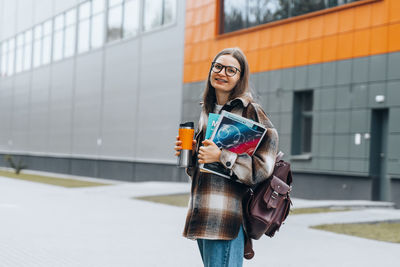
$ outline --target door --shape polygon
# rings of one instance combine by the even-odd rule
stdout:
[[[373,109],[371,119],[371,132],[370,155],[369,173],[372,180],[372,200],[389,201],[390,199],[389,190],[390,182],[388,178],[386,173],[387,151],[388,125],[388,109]]]

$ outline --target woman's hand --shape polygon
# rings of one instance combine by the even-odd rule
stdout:
[[[180,154],[180,150],[182,150],[182,141],[179,140],[179,136],[176,136],[176,140],[174,150],[176,151],[175,156],[179,156]],[[191,150],[193,151],[195,150],[196,144],[197,143],[196,140],[192,140],[193,149]]]
[[[207,139],[202,142],[203,146],[200,147],[198,157],[198,162],[201,164],[205,163],[220,162],[220,159],[221,151],[218,147],[213,141]]]

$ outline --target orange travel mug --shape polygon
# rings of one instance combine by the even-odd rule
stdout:
[[[179,157],[178,158],[178,167],[186,168],[192,166],[192,151],[194,132],[194,123],[192,122],[188,122],[180,124],[179,129],[179,140],[182,141],[182,149]]]

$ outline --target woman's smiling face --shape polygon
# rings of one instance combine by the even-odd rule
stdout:
[[[225,93],[230,93],[232,90],[236,85],[240,78],[240,65],[239,63],[233,56],[229,55],[222,55],[215,60],[215,62],[220,64],[224,66],[229,66],[234,67],[238,70],[235,75],[231,77],[227,75],[227,69],[226,67],[224,68],[218,73],[211,71],[210,80],[211,85],[215,88],[216,92]]]

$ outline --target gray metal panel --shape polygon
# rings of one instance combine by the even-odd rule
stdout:
[[[295,70],[294,68],[290,68],[286,69],[283,69],[282,71],[281,80],[282,78],[281,85],[282,89],[285,90],[293,90],[294,86]]]
[[[50,75],[50,66],[45,66],[33,71],[32,76],[32,81],[30,97],[30,112],[29,135],[29,151],[36,152],[47,152],[48,137],[49,97]]]
[[[11,148],[8,143],[11,138],[11,130],[13,103],[13,92],[14,92],[12,83],[12,79],[4,79],[0,81],[0,138],[0,150],[6,151]]]
[[[352,67],[352,60],[343,60],[337,62],[337,73],[336,84],[339,85],[345,85],[350,84],[352,72],[351,73]]]
[[[400,93],[400,81],[393,81],[387,83],[387,104],[390,106],[397,106],[399,105]]]
[[[389,80],[400,79],[400,52],[396,52],[398,53],[392,53],[388,54],[388,74],[387,79]]]
[[[101,178],[105,178],[115,180],[134,181],[135,164],[128,162],[109,161],[103,160],[105,161],[98,161],[98,176]]]
[[[349,110],[337,110],[335,113],[335,132],[338,133],[349,133],[350,131],[350,125],[351,111]]]
[[[322,86],[332,86],[336,84],[336,67],[337,63],[335,62],[328,62],[322,64]]]
[[[372,56],[369,57],[369,76],[368,74],[369,81],[381,81],[386,80],[387,74],[388,57],[387,53],[382,55],[378,55]]]
[[[272,70],[274,71],[270,71],[270,79],[269,90],[275,92],[277,89],[282,87],[281,74],[281,70]]]
[[[351,133],[363,133],[368,132],[370,127],[369,128],[368,119],[370,114],[369,110],[352,110],[351,113],[351,127],[350,129]]]
[[[352,86],[352,108],[366,108],[368,103],[368,85],[366,84],[357,84]]]
[[[389,134],[388,141],[388,146],[387,144],[388,152],[388,158],[391,159],[395,159],[399,160],[400,158],[400,135],[398,134]]]
[[[51,153],[56,153],[71,154],[72,113],[74,80],[74,72],[73,70],[74,64],[73,60],[67,60],[65,61],[61,61],[52,65],[52,71],[50,95],[48,134],[48,151]]]
[[[108,47],[106,51],[105,60],[104,89],[102,116],[102,128],[101,132],[102,144],[100,148],[100,155],[105,156],[113,156],[134,158],[134,141],[136,137],[136,130],[141,123],[136,120],[137,105],[140,100],[138,92],[140,52],[139,52],[137,39],[131,41]]]
[[[172,161],[176,160],[173,154],[171,145],[177,134],[181,116],[182,94],[183,50],[183,40],[182,36],[183,26],[183,22],[179,27],[169,28],[156,33],[143,36],[141,46],[140,87],[140,100],[138,104],[137,115],[137,121],[140,126],[137,127],[136,154],[136,158],[141,160],[160,159]]]
[[[271,82],[271,72],[262,72],[258,74],[258,82],[259,86],[258,90],[260,93],[260,95],[267,93],[265,92],[270,92],[272,89],[270,84]]]
[[[369,58],[368,57],[364,57],[362,58],[356,58],[352,60],[352,82],[355,83],[364,83],[368,81]]]
[[[332,138],[334,138],[334,157],[338,157],[347,158],[349,157],[349,142],[351,138],[351,136],[349,135],[336,135]]]
[[[351,106],[351,102],[352,96],[350,92],[350,86],[348,85],[344,85],[342,86],[338,86],[336,90],[337,95],[336,98],[337,99],[336,104],[336,108],[339,109],[349,109]]]
[[[349,160],[349,170],[350,172],[359,173],[365,173],[368,171],[367,166],[367,161],[362,159],[353,159]]]
[[[307,87],[310,88],[316,88],[321,87],[322,81],[322,68],[321,64],[314,64],[308,66],[308,72]]]
[[[333,111],[322,111],[320,112],[319,113],[319,133],[325,133],[325,134],[329,133],[333,133],[334,131],[335,116],[335,112]]]
[[[319,140],[319,156],[322,157],[333,157],[334,141],[334,136],[332,135],[320,135]],[[331,166],[328,167],[331,168]]]
[[[12,137],[11,137],[13,145],[12,146],[12,150],[24,151],[28,150],[29,122],[29,117],[31,116],[29,108],[29,101],[30,79],[30,75],[25,73],[14,77],[14,98],[8,100],[13,100],[12,115]]]
[[[102,71],[102,57],[101,52],[96,51],[96,52],[83,55],[77,58],[76,67],[76,82],[74,99],[73,128],[72,153],[75,154],[89,155],[96,156],[98,147],[97,140],[99,136],[101,107],[101,93]]]
[[[386,106],[387,100],[386,86],[386,82],[377,82],[375,83],[370,83],[369,86],[368,105],[368,107],[372,108],[376,108]],[[386,99],[385,102],[381,103],[376,102],[375,98],[377,95],[381,95],[385,96]]]
[[[46,19],[50,18],[53,14],[53,0],[42,0],[40,1],[35,1],[33,15],[34,13],[34,19],[33,17],[34,23],[35,24],[43,21]]]
[[[335,87],[329,87],[325,88],[321,89],[323,90],[319,90],[320,98],[320,110],[334,110],[336,101],[336,94]]]
[[[333,170],[339,172],[348,171],[349,166],[349,162],[348,159],[338,159],[336,158],[333,160],[334,162]]]
[[[293,92],[283,91],[280,96],[281,102],[280,111],[283,112],[291,112],[293,107]]]
[[[303,89],[307,88],[307,71],[308,67],[306,66],[303,66],[295,68],[295,76],[294,85],[294,89]]]
[[[400,107],[393,107],[395,108],[391,108],[389,112],[389,133],[400,133]]]

